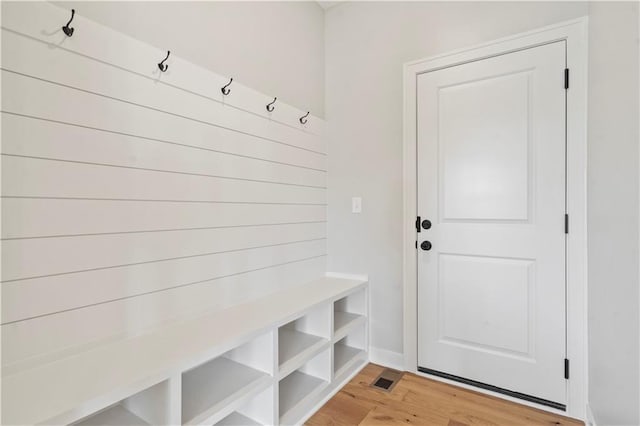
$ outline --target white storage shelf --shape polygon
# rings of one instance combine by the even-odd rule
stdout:
[[[330,304],[325,303],[315,307],[304,315],[280,327],[278,331],[278,352],[279,378],[284,377],[300,367],[320,352],[329,347],[331,332],[331,318],[332,312]]]
[[[216,424],[216,426],[260,426],[262,424],[252,419],[237,412],[234,412],[229,415]]]
[[[320,337],[312,335],[292,329],[286,328],[280,328],[278,340],[279,356],[279,367],[281,375],[285,375],[287,370],[296,368],[306,360],[310,356],[316,352],[329,341]]]
[[[297,413],[306,411],[307,406],[329,383],[329,382],[299,371],[295,371],[280,381],[279,392],[280,420],[281,424],[286,425],[296,423],[295,418],[298,417]]]
[[[356,362],[364,357],[364,350],[348,346],[344,344],[336,344],[334,347],[334,375],[339,376],[355,362]]]
[[[121,404],[116,404],[76,424],[78,426],[121,426],[125,425],[130,426],[145,426],[150,424],[128,410]]]
[[[339,329],[340,333],[333,338],[333,369],[334,379],[339,378],[356,368],[366,360],[367,334],[366,323],[365,318],[361,315],[340,313],[336,312],[336,318],[342,318],[344,314],[349,319],[344,321],[343,325]]]
[[[303,423],[312,413],[312,409],[329,398],[365,364],[367,358],[366,329],[366,279],[327,277],[310,283],[290,288],[255,301],[191,319],[164,325],[139,336],[114,342],[60,359],[22,367],[3,370],[2,424],[154,425],[159,424],[262,425]],[[337,336],[335,326],[344,336]]]
[[[314,356],[294,371],[279,381],[279,408],[280,424],[287,425],[300,423],[304,420],[304,416],[309,412],[312,407],[313,403],[324,389],[328,387],[332,379],[331,364],[331,349],[328,343],[322,351]]]
[[[276,413],[275,410],[275,396],[274,392],[276,388],[275,384],[273,383],[258,394],[243,399],[240,404],[232,404],[227,408],[235,410],[214,424],[217,425],[226,425],[230,426],[235,425],[241,426],[260,425],[270,425],[275,424]],[[225,413],[229,411],[225,409]],[[205,423],[210,425],[210,422]]]
[[[171,423],[172,404],[171,397],[172,384],[169,379],[159,383],[127,397],[119,402],[80,420],[74,423],[75,425],[90,426],[96,426],[100,425],[111,426],[120,426],[124,425],[137,426],[143,425],[166,424]]]
[[[182,377],[182,416],[183,424],[189,425],[207,423],[211,424],[218,420],[214,417],[224,417],[225,411],[233,402],[257,393],[271,384],[271,377],[265,373],[228,359],[222,357],[213,360],[201,366],[184,373]]]
[[[334,336],[343,336],[347,334],[351,329],[364,321],[364,316],[352,313],[335,311],[334,314]]]
[[[334,302],[334,332],[333,334],[334,340],[340,340],[348,334],[354,329],[366,322],[367,304],[366,289],[360,289],[349,294],[339,299]]]

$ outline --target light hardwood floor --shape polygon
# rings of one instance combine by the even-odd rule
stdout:
[[[452,426],[487,425],[583,425],[579,421],[556,415],[507,401],[407,373],[403,377],[389,393],[375,389],[369,386],[384,369],[380,366],[369,364],[312,417],[306,422],[308,426],[335,425],[441,425]]]

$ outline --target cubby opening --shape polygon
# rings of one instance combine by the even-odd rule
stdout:
[[[351,329],[365,322],[365,318],[367,310],[367,302],[365,289],[361,289],[342,298],[334,302],[334,339],[340,339],[348,334]]]
[[[273,384],[273,364],[274,342],[273,332],[269,332],[242,345],[214,359],[192,369],[182,374],[182,424],[214,424],[234,412],[238,408]]]
[[[171,405],[170,390],[170,382],[166,380],[129,397],[107,408],[85,418],[74,424],[77,426],[107,426],[128,425],[132,426],[155,425],[167,425],[172,424],[172,420],[170,416]]]
[[[280,424],[298,424],[304,415],[307,414],[317,397],[329,384],[331,380],[331,353],[330,348],[327,348],[306,363],[301,367],[279,381],[279,410]]]
[[[292,371],[298,368],[310,358],[321,350],[328,343],[330,336],[330,323],[331,313],[328,305],[322,305],[312,310],[305,315],[278,328],[278,356],[279,376],[283,377],[287,375]]]
[[[237,408],[231,413],[215,424],[217,426],[255,426],[270,425],[275,424],[275,417],[274,402],[275,398],[274,391],[274,386],[272,385],[244,403]]]
[[[334,358],[333,367],[334,378],[338,379],[351,372],[367,359],[365,350],[366,342],[366,332],[364,323],[350,331],[349,334],[334,344],[333,353]]]

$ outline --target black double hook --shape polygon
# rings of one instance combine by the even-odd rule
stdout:
[[[304,125],[305,124],[308,122],[307,117],[309,116],[310,112],[308,111],[305,115],[299,118],[300,123]]]
[[[168,64],[164,64],[165,61],[169,58],[170,52],[171,51],[167,51],[167,54],[165,58],[159,63],[158,62],[158,67],[162,72],[166,72],[168,68]]]
[[[274,97],[274,100],[270,103],[266,105],[266,108],[268,112],[273,112],[275,108],[273,105],[276,102],[277,98],[278,97]]]
[[[72,9],[71,12],[71,17],[70,19],[65,26],[62,27],[62,29],[65,35],[69,37],[71,37],[72,36],[74,32],[74,28],[70,27],[69,26],[74,18],[75,13],[75,9]]]
[[[233,78],[231,78],[228,84],[227,84],[221,88],[221,90],[222,94],[226,96],[229,95],[231,90],[227,87],[233,82]]]

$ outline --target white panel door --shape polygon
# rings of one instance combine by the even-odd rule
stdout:
[[[566,385],[564,376],[565,332],[565,93],[564,85],[565,42],[541,46],[421,74],[417,80],[418,166],[418,215],[432,223],[429,229],[421,228],[418,234],[418,362],[419,370],[494,388],[523,397],[533,397],[561,408],[566,402]]]

